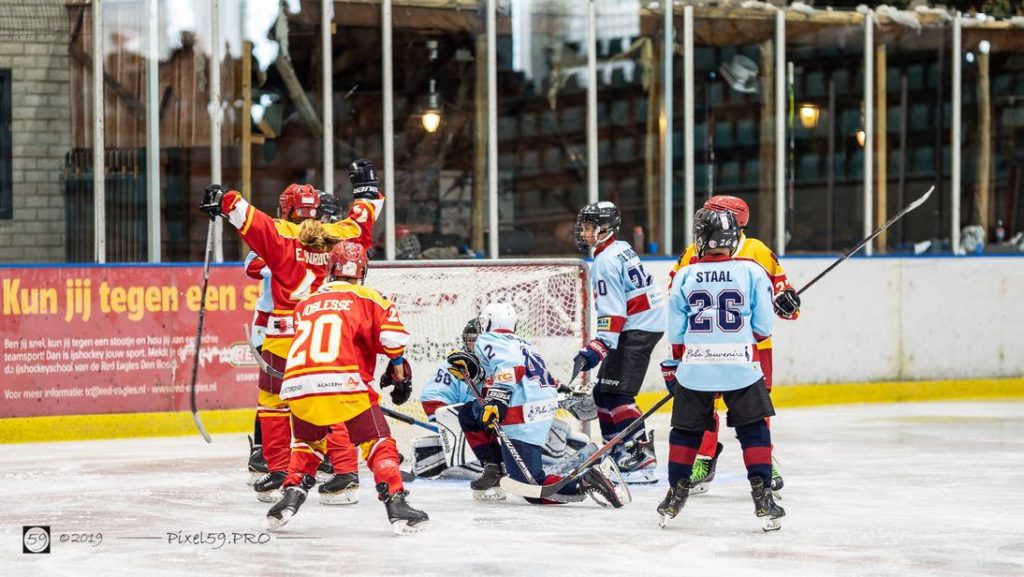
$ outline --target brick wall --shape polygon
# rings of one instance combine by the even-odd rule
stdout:
[[[63,262],[65,258],[65,232],[62,174],[64,158],[70,147],[68,26],[64,0],[33,0],[34,13],[24,9],[11,9],[11,5],[29,6],[18,0],[1,0],[0,6],[0,67],[12,70],[13,219],[0,219],[0,263],[29,262]],[[64,25],[54,25],[53,17],[64,18]]]

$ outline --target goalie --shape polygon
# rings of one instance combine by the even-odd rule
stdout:
[[[446,360],[441,362],[422,389],[420,400],[424,411],[430,420],[437,425],[438,433],[413,439],[414,462],[412,472],[419,477],[436,477],[440,475],[458,477],[480,474],[483,469],[474,451],[489,451],[485,447],[497,443],[493,432],[476,430],[474,426],[465,431],[460,422],[460,414],[472,422],[472,406],[476,398],[470,390],[468,384],[451,373],[451,366]],[[591,444],[589,438],[581,432],[573,430],[570,423],[555,416],[546,442],[542,449],[542,462],[545,469],[552,470],[558,468],[562,460]],[[464,352],[472,352],[481,330],[479,320],[473,317],[466,325],[461,336]],[[491,481],[478,480],[471,483],[476,498],[486,500],[499,498],[500,488],[491,487]]]
[[[505,303],[491,303],[484,307],[479,317],[481,331],[472,352],[456,351],[447,356],[451,373],[469,385],[474,402],[464,404],[459,411],[459,422],[463,430],[497,435],[498,439],[472,448],[483,466],[483,474],[471,484],[476,498],[491,500],[505,499],[499,485],[503,469],[512,479],[526,483],[542,484],[557,481],[560,477],[545,473],[542,463],[543,445],[547,440],[558,405],[557,383],[551,376],[543,359],[530,343],[514,334],[518,316],[512,305]],[[629,493],[613,460],[606,458],[580,475],[579,480],[568,484],[549,500],[526,499],[533,504],[579,502],[589,495],[602,506],[620,508],[630,501]],[[486,382],[483,393],[477,390]]]

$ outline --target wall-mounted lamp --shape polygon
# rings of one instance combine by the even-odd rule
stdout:
[[[441,122],[441,112],[439,102],[439,96],[436,92],[435,79],[430,79],[430,93],[428,99],[428,106],[424,110],[421,117],[421,122],[424,129],[429,133],[435,133],[438,129]]]
[[[863,148],[865,144],[866,140],[866,133],[862,128],[856,132],[856,139],[859,146]]]
[[[801,124],[805,129],[813,129],[817,127],[820,116],[820,108],[812,104],[801,104],[798,111]]]

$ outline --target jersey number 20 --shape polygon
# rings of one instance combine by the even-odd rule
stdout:
[[[289,359],[289,364],[302,365],[306,363],[306,341],[309,341],[308,351],[310,359],[314,362],[323,364],[335,362],[339,353],[342,335],[342,319],[335,315],[325,315],[317,317],[315,321],[302,320],[297,323],[297,331]]]

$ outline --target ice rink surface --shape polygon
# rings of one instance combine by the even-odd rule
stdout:
[[[786,482],[781,502],[787,511],[781,531],[763,534],[754,515],[737,440],[727,431],[716,480],[707,494],[694,496],[667,529],[658,528],[655,508],[667,489],[663,462],[659,485],[633,488],[633,503],[622,510],[604,510],[592,502],[537,508],[515,498],[503,503],[473,502],[466,482],[418,480],[409,484],[412,503],[432,516],[427,531],[403,538],[392,534],[382,506],[374,497],[370,475],[363,471],[360,504],[340,507],[321,506],[314,495],[281,534],[261,535],[260,522],[269,506],[256,501],[245,481],[245,435],[218,435],[211,446],[191,437],[0,446],[0,573],[15,576],[58,575],[238,575],[338,575],[593,576],[704,575],[1021,577],[1024,573],[1024,402],[1008,401],[841,406],[782,410],[773,425],[776,450]],[[22,534],[24,525],[50,525],[51,553],[38,555],[22,554]],[[667,413],[654,416],[659,456],[666,455]]]

